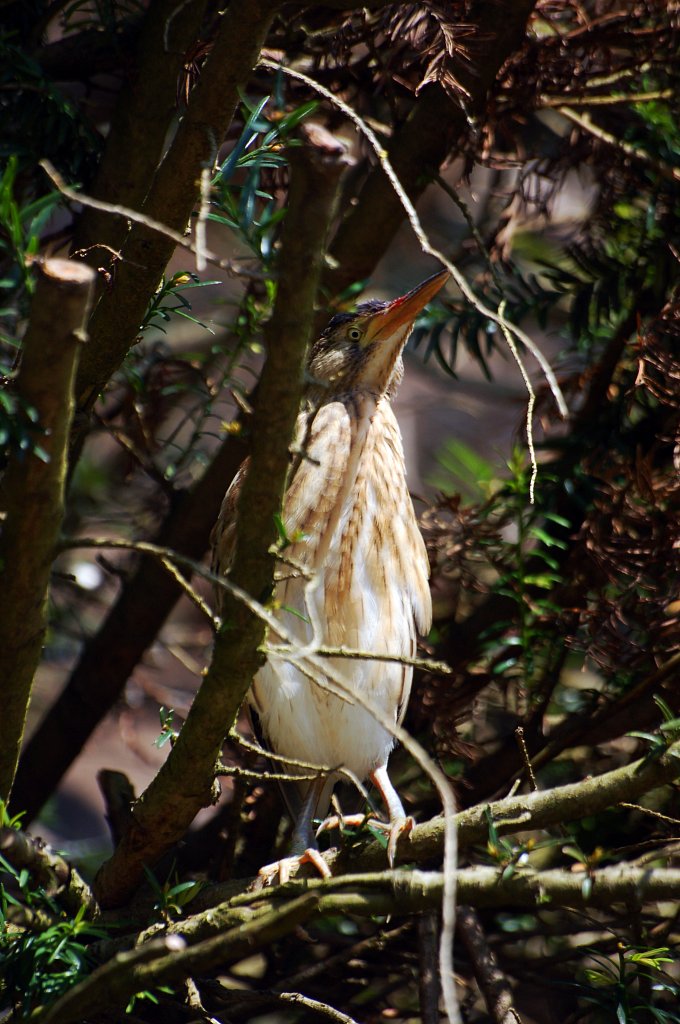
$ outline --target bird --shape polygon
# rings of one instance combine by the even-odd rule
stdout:
[[[432,617],[428,557],[407,484],[402,438],[391,402],[404,374],[402,353],[419,313],[444,285],[450,274],[442,270],[393,301],[368,300],[352,312],[338,312],[310,348],[306,371],[306,387],[297,423],[281,520],[288,544],[276,574],[273,606],[278,619],[301,646],[317,643],[332,648],[410,659],[416,655],[417,636],[429,633]],[[278,869],[282,882],[289,872],[283,864],[311,860],[323,875],[329,870],[319,854],[312,821],[325,816],[340,768],[375,785],[387,809],[390,864],[400,835],[412,827],[386,769],[395,738],[387,725],[400,726],[409,700],[413,669],[407,662],[331,657],[326,660],[333,673],[347,683],[345,692],[302,671],[301,666],[271,655],[253,678],[247,699],[259,734],[292,776],[308,776],[282,786],[294,823],[289,857],[260,870],[263,875]],[[214,573],[227,575],[236,543],[238,498],[249,460],[245,460],[228,489],[211,537]],[[381,721],[351,694],[362,694],[379,709]],[[326,769],[312,779],[301,763]]]

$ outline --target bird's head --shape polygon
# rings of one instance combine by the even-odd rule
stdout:
[[[318,387],[326,398],[363,392],[378,397],[392,391],[399,382],[402,372],[401,356],[418,314],[440,289],[449,277],[448,271],[442,271],[429,278],[404,295],[390,302],[373,300],[360,304],[354,313],[341,313],[334,316],[326,329],[312,347],[308,365],[308,370],[312,385]]]

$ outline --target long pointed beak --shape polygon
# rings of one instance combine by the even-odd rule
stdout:
[[[399,328],[413,323],[419,313],[443,286],[450,276],[448,270],[439,272],[422,282],[406,294],[393,301],[369,320],[364,338],[364,345],[376,341],[385,340],[391,337]]]

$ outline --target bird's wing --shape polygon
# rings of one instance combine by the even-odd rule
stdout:
[[[291,480],[284,502],[283,519],[289,538],[301,537],[286,552],[308,563],[314,559],[321,537],[338,503],[338,497],[345,481],[345,472],[351,444],[350,416],[342,403],[332,402],[313,412],[304,412],[298,417],[293,448],[297,453]],[[212,571],[217,575],[227,575],[233,561],[236,541],[238,501],[250,462],[247,458],[241,465],[225,495],[218,518],[210,538],[212,554]]]
[[[240,466],[231,483],[224,497],[217,521],[210,535],[211,555],[211,571],[218,576],[226,575],[230,570],[235,551],[237,510],[238,500],[250,461],[248,457]],[[221,611],[223,588],[216,585],[215,589],[217,609]]]

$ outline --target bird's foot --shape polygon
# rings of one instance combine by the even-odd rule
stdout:
[[[374,821],[373,816],[360,813],[347,815],[334,814],[328,817],[321,823],[316,832],[317,839],[322,832],[337,829],[341,830],[346,827],[360,827],[368,821]]]
[[[387,850],[388,864],[393,868],[398,843],[401,837],[411,832],[415,824],[414,819],[410,816],[400,816],[386,823],[372,815],[359,814],[342,815],[335,814],[325,819],[318,828],[316,834],[317,838],[324,831],[335,829],[342,829],[348,826],[353,827],[360,827],[368,823],[371,829],[382,832],[388,836]]]
[[[395,860],[398,844],[402,836],[409,834],[413,829],[415,825],[415,821],[413,817],[409,816],[402,816],[387,823],[378,820],[371,823],[373,827],[375,827],[386,834],[388,838],[387,847],[387,857],[390,868],[394,867]]]
[[[331,877],[331,871],[319,850],[309,847],[301,854],[283,858],[259,869],[255,888],[261,888],[275,884],[285,885],[289,880],[293,869],[297,870],[302,864],[309,863],[315,867],[322,878]]]

